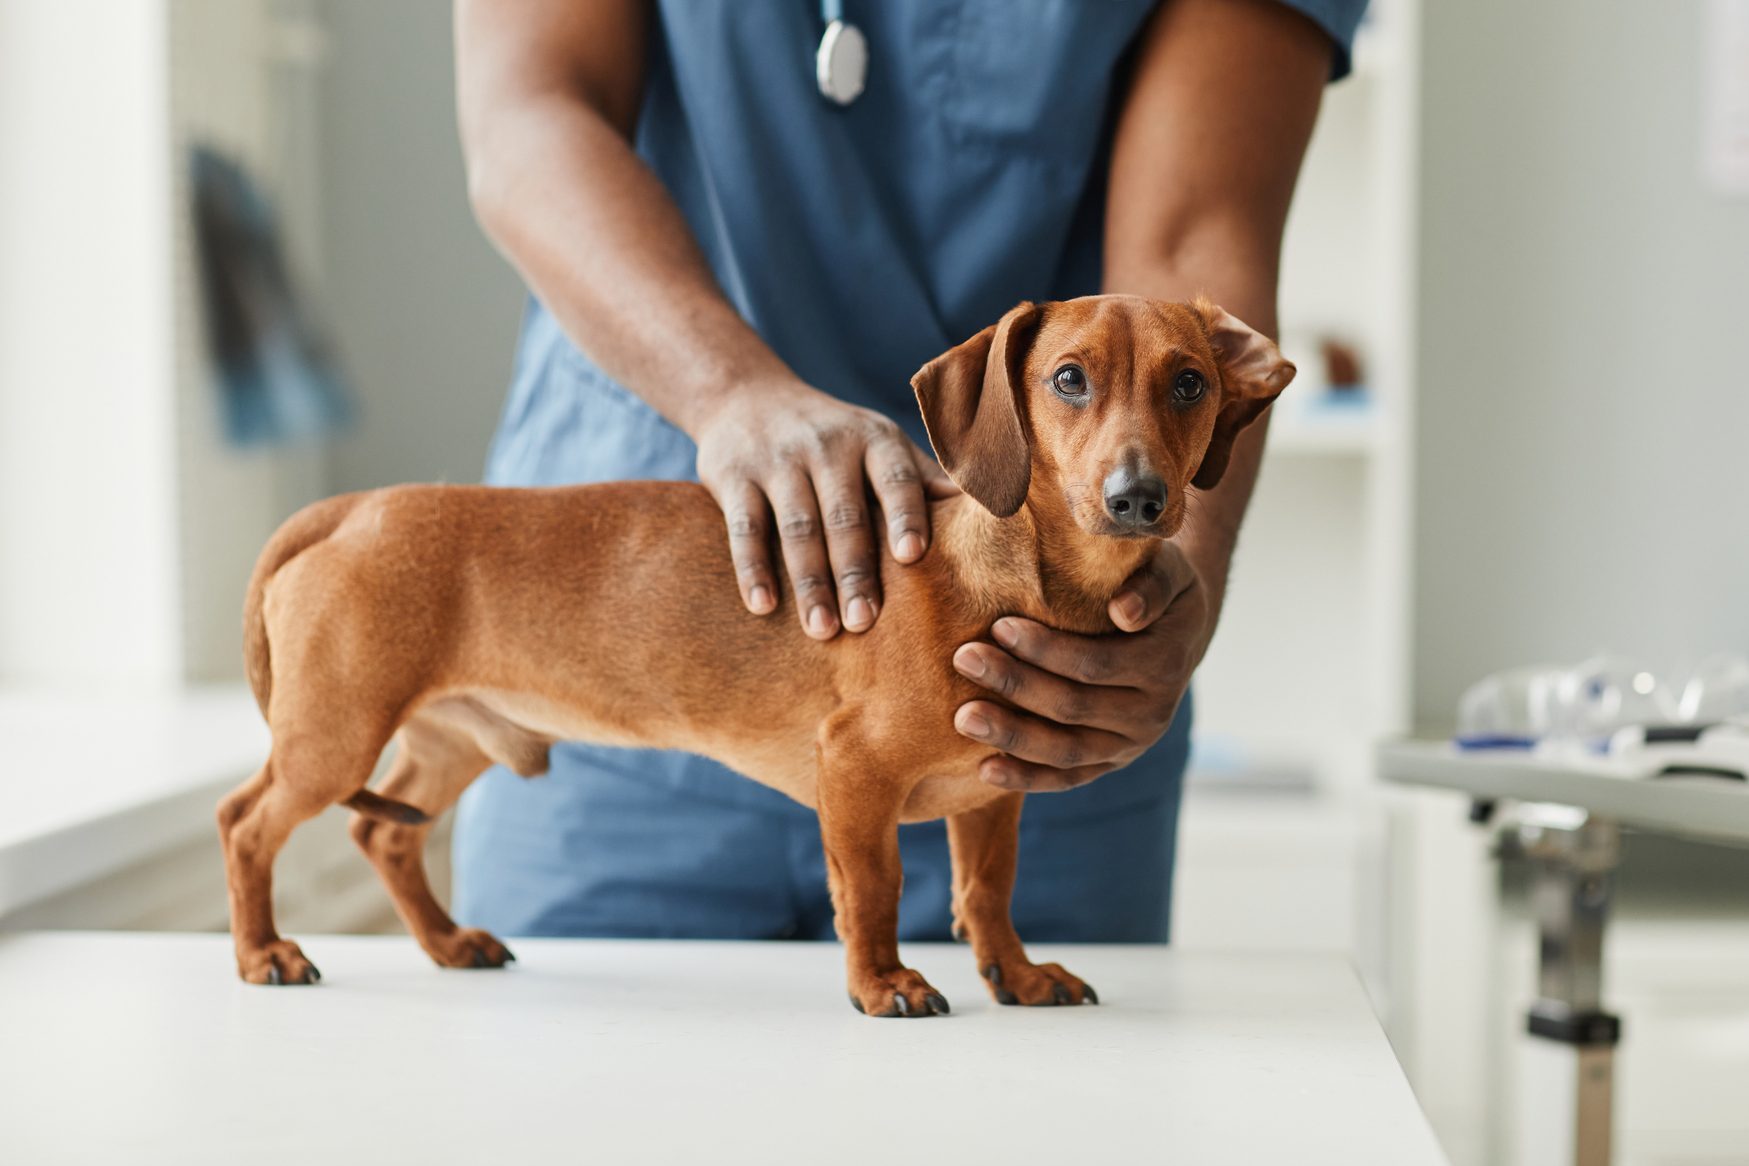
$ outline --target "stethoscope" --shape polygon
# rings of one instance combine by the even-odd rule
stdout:
[[[825,28],[816,56],[816,78],[819,90],[823,97],[841,106],[848,106],[862,93],[866,82],[868,63],[868,48],[866,39],[858,27],[843,20],[843,0],[821,0],[820,9]]]

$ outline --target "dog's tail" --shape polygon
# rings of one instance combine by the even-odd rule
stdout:
[[[381,796],[367,789],[362,789],[345,800],[342,804],[366,817],[409,825],[422,825],[429,821],[429,815],[412,805]]]
[[[271,538],[258,558],[249,584],[244,607],[244,659],[247,678],[263,717],[267,715],[271,690],[271,667],[269,642],[263,610],[265,588],[275,573],[303,551],[327,538],[353,509],[361,495],[351,494],[320,501],[302,509],[285,522]]]

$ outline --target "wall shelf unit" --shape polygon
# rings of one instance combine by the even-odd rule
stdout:
[[[1375,0],[1358,42],[1353,75],[1327,90],[1287,228],[1280,297],[1283,349],[1302,371],[1273,412],[1267,457],[1237,554],[1221,627],[1195,683],[1198,743],[1182,823],[1174,939],[1188,946],[1321,946],[1354,952],[1376,993],[1383,996],[1383,946],[1376,862],[1382,833],[1371,783],[1370,743],[1407,727],[1414,252],[1419,0]],[[1322,349],[1325,340],[1338,341],[1359,358],[1365,403],[1331,398]],[[1282,862],[1281,838],[1300,837],[1317,861]]]

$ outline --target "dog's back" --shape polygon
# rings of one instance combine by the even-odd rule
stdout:
[[[874,632],[820,644],[801,633],[790,597],[765,617],[752,615],[740,603],[720,515],[705,489],[692,483],[634,482],[540,489],[423,485],[396,487],[319,502],[289,519],[261,555],[246,603],[246,657],[252,686],[274,729],[331,720],[325,709],[376,708],[399,724],[410,709],[465,700],[473,713],[544,740],[583,739],[614,745],[680,748],[707,754],[811,803],[813,747],[820,723],[850,690],[872,684],[883,644],[908,639],[904,615],[890,612]],[[890,608],[905,608],[906,571],[889,562]],[[271,708],[271,692],[289,677],[298,707]],[[499,741],[481,741],[489,756],[508,765]]]

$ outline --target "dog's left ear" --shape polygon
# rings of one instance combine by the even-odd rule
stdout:
[[[1036,331],[1039,309],[1028,301],[1010,310],[998,322],[923,366],[911,380],[932,446],[944,470],[961,489],[998,517],[1012,516],[1024,502],[1030,483],[1030,451],[1024,426],[1023,363],[1032,334]]]
[[[1225,310],[1203,299],[1194,305],[1216,354],[1221,376],[1221,402],[1210,444],[1191,482],[1199,489],[1213,489],[1227,468],[1236,436],[1268,407],[1296,375],[1296,367],[1284,358],[1275,343]]]

